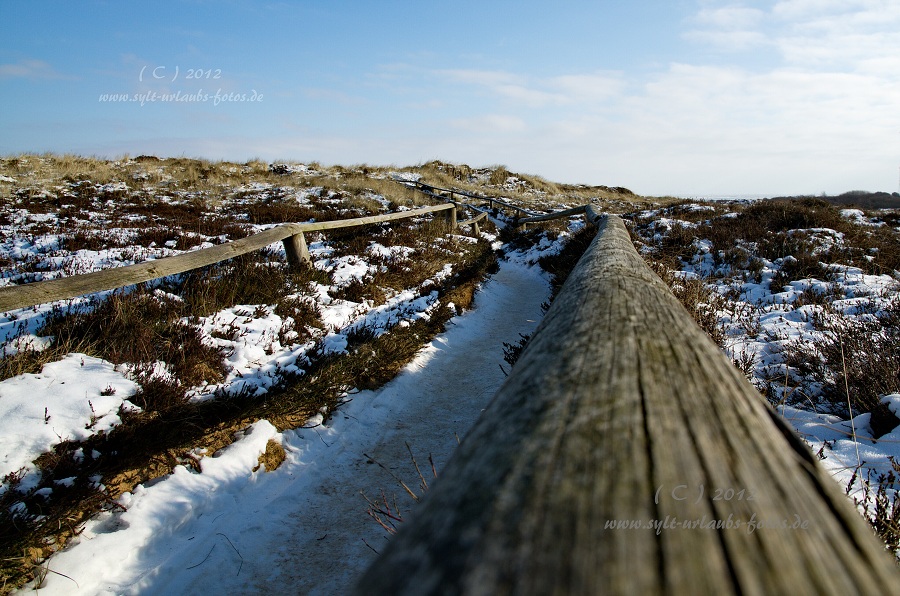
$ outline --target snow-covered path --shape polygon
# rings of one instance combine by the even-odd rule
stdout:
[[[430,480],[429,453],[439,470],[503,381],[499,365],[503,360],[502,342],[517,342],[519,333],[532,333],[541,315],[540,304],[548,298],[549,286],[540,268],[505,262],[476,295],[475,309],[452,320],[446,332],[434,339],[398,377],[378,391],[358,393],[323,426],[282,433],[280,437],[289,457],[276,472],[249,472],[268,439],[279,436],[266,421],[259,422],[242,438],[217,457],[204,459],[202,475],[179,469],[173,475],[124,499],[129,511],[109,515],[88,525],[78,544],[50,559],[50,573],[44,593],[151,593],[268,593],[343,594],[376,554],[364,542],[379,550],[387,534],[365,514],[367,506],[359,491],[374,499],[384,490],[408,513],[411,501],[393,477],[363,454],[368,454],[415,489],[419,481],[405,444],[409,443],[424,474]]]

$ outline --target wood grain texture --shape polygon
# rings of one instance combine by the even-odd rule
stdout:
[[[900,585],[900,574],[878,540],[830,476],[702,330],[636,252],[621,218],[610,216],[600,222],[598,234],[564,286],[508,378],[413,515],[360,580],[356,594],[871,594],[895,593]],[[611,529],[608,521],[669,522],[669,529]],[[751,519],[778,527],[750,529]],[[807,528],[791,528],[798,521]]]
[[[312,261],[305,238],[304,234],[300,232],[282,240],[285,251],[286,257],[289,267],[296,269],[305,264],[311,264]]]
[[[52,280],[0,288],[0,313],[17,309],[145,282],[209,265],[264,248],[269,245],[306,232],[327,230],[371,224],[413,217],[446,210],[456,210],[453,204],[443,204],[381,215],[315,223],[287,223],[239,240],[179,255],[117,268]],[[305,239],[297,238],[286,244],[289,259],[304,260]]]

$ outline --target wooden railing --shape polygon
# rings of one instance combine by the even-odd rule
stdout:
[[[900,572],[862,517],[810,452],[709,338],[639,256],[620,217],[608,216],[600,223],[599,232],[558,295],[506,381],[414,513],[358,583],[358,594],[893,594],[900,585]],[[593,207],[585,208],[590,221],[598,219]]]
[[[449,223],[454,229],[457,225],[455,204],[443,204],[381,215],[341,220],[310,223],[289,223],[231,242],[174,256],[111,269],[52,280],[5,287],[0,288],[0,312],[22,308],[145,282],[209,265],[261,249],[280,240],[284,243],[288,262],[292,267],[311,260],[304,233],[365,225],[419,216],[431,213],[445,211]]]
[[[454,197],[462,197],[484,201],[492,212],[495,208],[505,208],[525,215],[531,217],[539,214],[517,205],[511,203],[499,197],[484,195],[480,195],[456,189],[444,188],[435,186],[419,181],[408,181],[403,184],[411,185],[416,189],[429,196],[435,199],[459,204],[475,209],[475,206],[458,200]]]

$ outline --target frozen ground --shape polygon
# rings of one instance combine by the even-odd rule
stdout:
[[[476,298],[475,309],[452,320],[447,331],[436,338],[393,381],[378,391],[354,393],[332,419],[311,428],[279,433],[266,421],[257,422],[219,456],[201,459],[202,473],[193,473],[180,466],[173,475],[122,497],[126,512],[106,513],[90,523],[72,546],[52,558],[44,594],[280,593],[343,594],[385,542],[386,532],[367,516],[363,492],[372,499],[380,498],[382,489],[408,513],[412,500],[380,463],[416,490],[419,480],[406,445],[410,446],[427,480],[432,480],[428,457],[431,453],[438,471],[502,382],[503,342],[513,343],[536,326],[550,288],[540,268],[505,260],[499,272],[486,282]],[[287,452],[287,460],[274,472],[251,471],[270,438],[280,441]]]

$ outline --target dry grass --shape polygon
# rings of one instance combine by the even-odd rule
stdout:
[[[271,472],[277,469],[283,463],[286,458],[286,452],[280,443],[272,439],[267,442],[265,452],[258,457],[258,466],[252,471],[256,472],[261,466],[267,472]]]
[[[586,226],[570,237],[559,254],[542,257],[539,261],[540,267],[552,275],[551,284],[551,301],[557,295],[573,269],[596,236],[596,229],[591,226]]]
[[[801,338],[788,342],[783,349],[785,361],[801,389],[798,394],[814,394],[816,388],[832,411],[848,417],[852,408],[853,416],[882,409],[879,397],[900,391],[900,298],[895,298],[885,307],[879,307],[870,302],[859,307],[861,311],[868,312],[868,317],[848,317],[836,312],[826,304],[810,320],[817,333],[816,340]]]
[[[856,470],[846,488],[846,494],[850,495],[858,481],[863,495],[853,497],[854,502],[869,522],[875,532],[883,541],[887,551],[896,556],[900,548],[900,494],[897,489],[898,477],[900,473],[900,464],[892,457],[888,459],[892,468],[885,474],[879,474],[876,478],[871,468],[867,469],[864,479],[860,478],[859,470]]]

